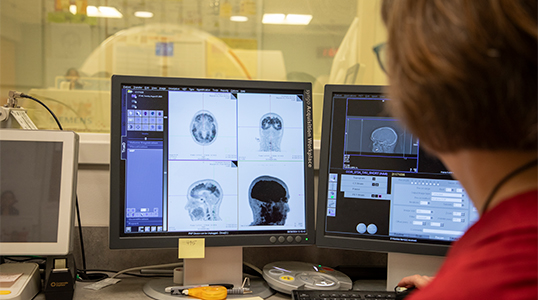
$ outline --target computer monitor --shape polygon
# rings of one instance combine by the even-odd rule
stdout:
[[[0,254],[4,256],[15,255],[66,255],[72,251],[72,237],[74,225],[74,210],[78,161],[78,135],[73,132],[60,131],[0,129],[0,200],[1,204],[0,215]]]
[[[321,247],[327,247],[385,252],[389,253],[389,273],[392,267],[390,257],[391,253],[443,256],[453,241],[457,240],[479,216],[462,186],[451,177],[451,172],[437,159],[423,150],[418,139],[387,113],[386,103],[390,100],[384,95],[384,86],[326,85],[324,99],[317,215],[317,233],[316,244]],[[413,256],[413,264],[417,265],[419,257]]]
[[[203,238],[207,247],[240,247],[233,256],[239,256],[239,283],[241,279],[242,246],[286,246],[314,244],[313,147],[311,84],[307,83],[122,76],[112,76],[110,240],[110,249],[158,248],[178,248],[178,239]],[[188,264],[195,260],[186,259],[185,264],[185,281],[191,282]],[[220,268],[208,263],[209,271],[202,276],[209,276]],[[211,248],[206,248],[205,262],[212,253]],[[218,248],[218,256],[222,258],[224,248]],[[233,277],[227,269],[227,277]]]

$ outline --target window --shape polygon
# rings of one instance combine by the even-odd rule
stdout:
[[[0,8],[0,103],[4,105],[10,89],[30,94],[46,103],[58,116],[64,128],[81,132],[108,133],[110,125],[110,78],[113,74],[293,81],[308,81],[313,83],[316,139],[321,135],[321,105],[323,98],[323,88],[326,83],[385,84],[385,76],[377,64],[371,47],[387,39],[379,12],[380,1],[362,0],[138,0],[1,0]],[[32,102],[21,100],[19,104],[28,110],[28,114],[40,129],[55,129],[56,125],[46,110]]]

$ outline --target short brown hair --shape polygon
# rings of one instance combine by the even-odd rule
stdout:
[[[537,0],[384,0],[382,10],[383,17],[388,30],[387,68],[390,83],[389,94],[393,98],[391,111],[406,124],[428,148],[438,152],[451,152],[463,149],[512,150],[537,150],[537,81]]]

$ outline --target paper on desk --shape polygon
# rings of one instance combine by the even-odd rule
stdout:
[[[85,289],[98,290],[99,290],[105,287],[116,284],[117,282],[121,281],[121,279],[111,278],[106,278],[104,279],[99,281],[91,284],[84,287]]]
[[[9,287],[13,285],[17,280],[19,278],[24,274],[22,273],[0,273],[0,287]]]

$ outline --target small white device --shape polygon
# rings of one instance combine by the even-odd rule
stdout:
[[[8,263],[0,265],[0,300],[19,300],[32,299],[40,290],[41,286],[41,282],[39,268],[36,263]]]
[[[304,262],[284,261],[267,264],[263,267],[263,276],[270,287],[282,293],[291,294],[293,290],[301,289],[322,290],[350,290],[354,284],[348,276],[341,272],[329,267]]]

